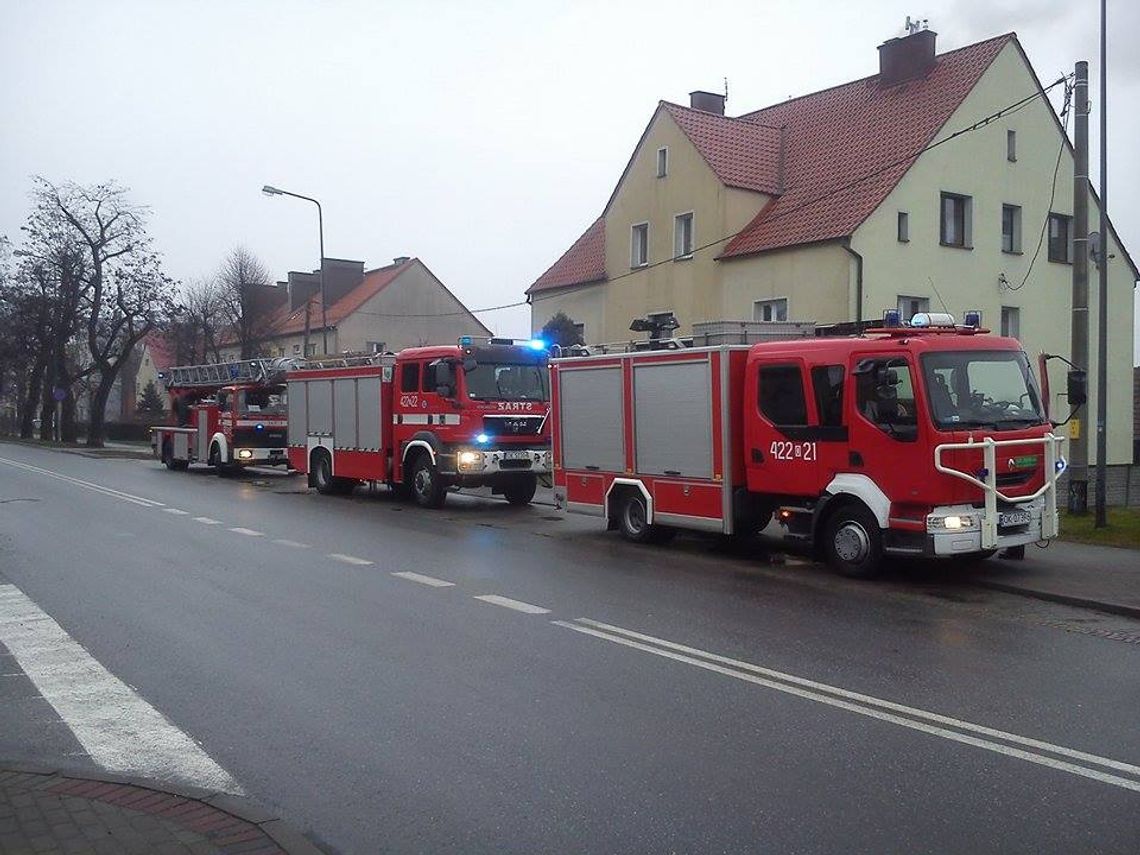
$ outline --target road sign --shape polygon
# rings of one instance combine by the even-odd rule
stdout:
[[[52,391],[52,397],[57,402],[61,402],[65,400],[67,396],[67,390],[60,387],[54,387]]]

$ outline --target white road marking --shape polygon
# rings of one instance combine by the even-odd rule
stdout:
[[[326,556],[328,557],[341,562],[355,565],[371,565],[375,562],[369,560],[350,555],[337,553],[331,553]]]
[[[0,639],[45,700],[54,708],[95,762],[109,770],[163,780],[180,780],[201,787],[242,795],[241,787],[187,735],[97,661],[55,621],[13,585],[0,585]]]
[[[165,504],[155,501],[69,476],[50,470],[24,463],[11,460],[4,458],[0,458],[0,463],[60,480],[85,489],[145,507],[161,507]]]
[[[481,595],[473,597],[474,599],[511,609],[528,614],[549,614],[550,610],[524,602],[497,595]]]
[[[274,539],[272,542],[283,546],[295,548],[309,548],[308,544],[303,543],[287,539]]]
[[[179,509],[168,507],[163,509],[164,512],[175,515],[189,515],[189,512]]]
[[[926,723],[932,721],[998,738],[1132,774],[1140,774],[1140,767],[966,722],[864,695],[703,651],[596,621],[582,618],[574,623],[556,620],[553,624],[654,655],[691,665],[740,680],[879,720],[1134,791],[1140,792],[1140,782],[1044,755],[1035,753]],[[896,710],[916,717],[910,719],[885,710]],[[811,686],[814,691],[797,686]],[[769,674],[773,679],[760,676]]]
[[[429,586],[436,587],[449,587],[454,586],[454,583],[414,572],[408,571],[394,572],[391,575]]]
[[[227,530],[232,532],[248,536],[257,537],[264,536],[263,532],[241,527],[232,527]]]
[[[205,525],[217,525],[222,523],[218,520],[204,516],[198,516],[193,518],[195,522],[196,521]]]

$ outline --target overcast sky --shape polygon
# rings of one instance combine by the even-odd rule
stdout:
[[[573,2],[389,2],[357,0],[229,2],[0,0],[0,233],[16,239],[26,212],[30,175],[85,182],[116,178],[152,210],[152,229],[171,275],[183,280],[208,273],[232,245],[243,243],[263,259],[275,276],[317,265],[316,213],[310,204],[259,193],[265,182],[322,199],[327,256],[361,259],[374,268],[400,255],[418,256],[472,309],[518,302],[525,288],[596,218],[659,99],[685,103],[690,89],[721,90],[728,77],[731,115],[877,72],[877,44],[900,33],[907,14],[927,16],[941,51],[1016,30],[1042,81],[1051,82],[1087,58],[1093,83],[1092,174],[1097,175],[1098,25],[1096,0],[929,0],[925,5],[892,0]],[[1140,3],[1109,0],[1110,203],[1118,230],[1134,256],[1140,258],[1140,160],[1135,155],[1140,119]],[[525,335],[530,311],[522,307],[480,315],[494,331]]]

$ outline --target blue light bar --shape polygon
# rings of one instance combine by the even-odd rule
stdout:
[[[969,310],[964,313],[964,326],[975,328],[980,328],[981,324],[981,312],[977,310]]]
[[[473,340],[472,336],[465,335],[458,338],[458,344],[461,346],[470,346],[473,344]]]
[[[528,346],[532,349],[537,351],[546,350],[548,346],[544,340],[540,339],[532,339],[528,342]]]
[[[475,439],[476,442],[480,444],[484,444],[488,443],[490,439],[486,433],[480,433]]]
[[[883,324],[884,328],[897,328],[901,326],[901,312],[896,308],[883,310]]]

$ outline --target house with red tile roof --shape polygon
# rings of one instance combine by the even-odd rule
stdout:
[[[135,403],[140,400],[148,383],[153,382],[157,390],[162,393],[164,388],[161,377],[176,361],[175,349],[172,341],[159,332],[153,332],[144,337],[137,349],[138,366],[134,376],[131,396],[124,395],[124,410],[122,417],[127,418],[134,415]]]
[[[253,327],[257,338],[256,350],[267,356],[321,355],[327,337],[329,353],[391,351],[424,344],[453,342],[461,335],[488,336],[492,334],[419,258],[398,257],[389,265],[365,271],[363,261],[324,258],[324,289],[328,309],[322,307],[320,272],[289,272],[287,281],[277,284],[278,296],[261,299],[264,314]],[[241,350],[233,339],[221,349],[223,358],[238,358]]]
[[[826,324],[870,320],[897,306],[907,317],[921,310],[980,311],[985,325],[1023,340],[1028,352],[1068,354],[1072,264],[1073,157],[1066,131],[1048,96],[1062,102],[1067,83],[1039,80],[1015,34],[1010,33],[938,54],[935,32],[924,30],[879,45],[879,73],[737,116],[726,115],[723,95],[691,92],[689,106],[660,101],[598,218],[526,289],[536,332],[559,310],[583,326],[586,342],[627,340],[632,318],[672,314],[683,336],[698,322],[724,320],[796,320]],[[1132,293],[1140,274],[1115,231],[1109,228],[1109,463],[1129,462],[1132,455]],[[1066,412],[1060,376],[1052,384],[1055,411]],[[1096,293],[1092,293],[1090,341],[1096,341]],[[1100,222],[1095,195],[1090,202],[1090,230]]]

